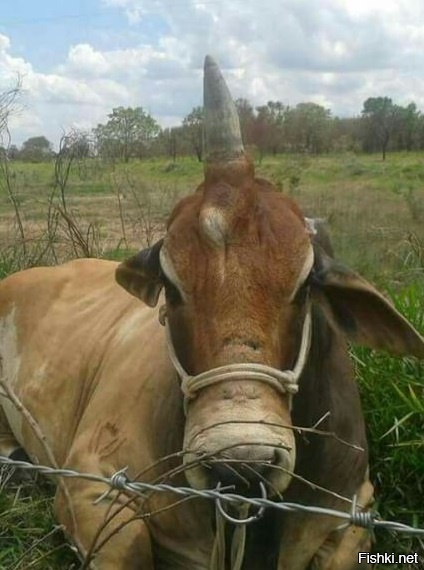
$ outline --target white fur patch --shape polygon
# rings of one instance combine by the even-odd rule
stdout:
[[[224,215],[218,208],[210,206],[211,207],[203,207],[200,213],[200,223],[203,230],[206,235],[212,242],[221,247],[225,245],[227,225]]]

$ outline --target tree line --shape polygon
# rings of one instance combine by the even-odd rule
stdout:
[[[255,152],[260,161],[264,155],[290,152],[315,154],[348,151],[373,153],[380,152],[384,160],[388,151],[424,150],[424,115],[413,102],[404,107],[396,104],[388,97],[371,97],[366,100],[359,116],[347,118],[333,116],[329,110],[316,103],[300,103],[292,107],[285,105],[279,101],[270,101],[265,105],[255,107],[246,99],[236,100],[244,144]],[[131,108],[118,107],[112,110],[105,124],[99,124],[90,132],[73,131],[71,136],[66,137],[66,144],[61,146],[61,153],[71,152],[79,158],[97,156],[107,159],[127,162],[133,158],[141,159],[154,156],[166,156],[175,161],[178,156],[193,155],[201,162],[203,158],[203,146],[202,133],[203,111],[201,106],[194,108],[177,127],[162,129],[154,118],[141,107]],[[8,158],[36,162],[48,160],[54,156],[53,146],[44,135],[25,140],[21,148],[11,144],[7,151]]]

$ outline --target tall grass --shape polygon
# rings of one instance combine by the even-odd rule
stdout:
[[[371,453],[371,478],[375,485],[377,501],[376,507],[383,518],[395,520],[424,529],[424,508],[422,500],[424,496],[424,364],[412,358],[396,358],[377,352],[361,348],[356,348],[354,354],[361,391]],[[413,284],[401,292],[392,295],[396,306],[401,313],[424,335],[424,289],[422,281]],[[420,558],[419,564],[409,568],[423,569],[424,565],[424,539],[414,538],[380,532],[377,537],[379,551],[409,553],[418,551]]]

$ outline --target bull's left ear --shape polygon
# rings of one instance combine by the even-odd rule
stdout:
[[[151,307],[155,307],[158,301],[159,295],[163,285],[161,274],[161,269],[159,255],[163,240],[163,238],[151,247],[140,251],[139,253],[120,264],[117,268],[115,273],[116,281],[131,294],[139,298]]]
[[[393,354],[402,355],[411,355],[420,358],[424,358],[424,340],[412,326],[375,288],[359,275],[336,262],[321,252],[317,266],[312,280],[315,291],[318,296],[323,295],[331,310],[332,316],[337,326],[343,329],[351,341],[372,348],[385,350]]]

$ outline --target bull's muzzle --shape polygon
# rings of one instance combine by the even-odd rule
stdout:
[[[186,455],[185,453],[186,476],[192,486],[198,488],[208,488],[215,487],[219,484],[226,487],[231,486],[244,494],[258,495],[259,483],[265,484],[269,496],[284,492],[291,479],[295,462],[295,444],[292,429],[267,426],[260,422],[234,424],[230,422],[215,426],[194,438],[190,437],[190,428],[186,436]]]

